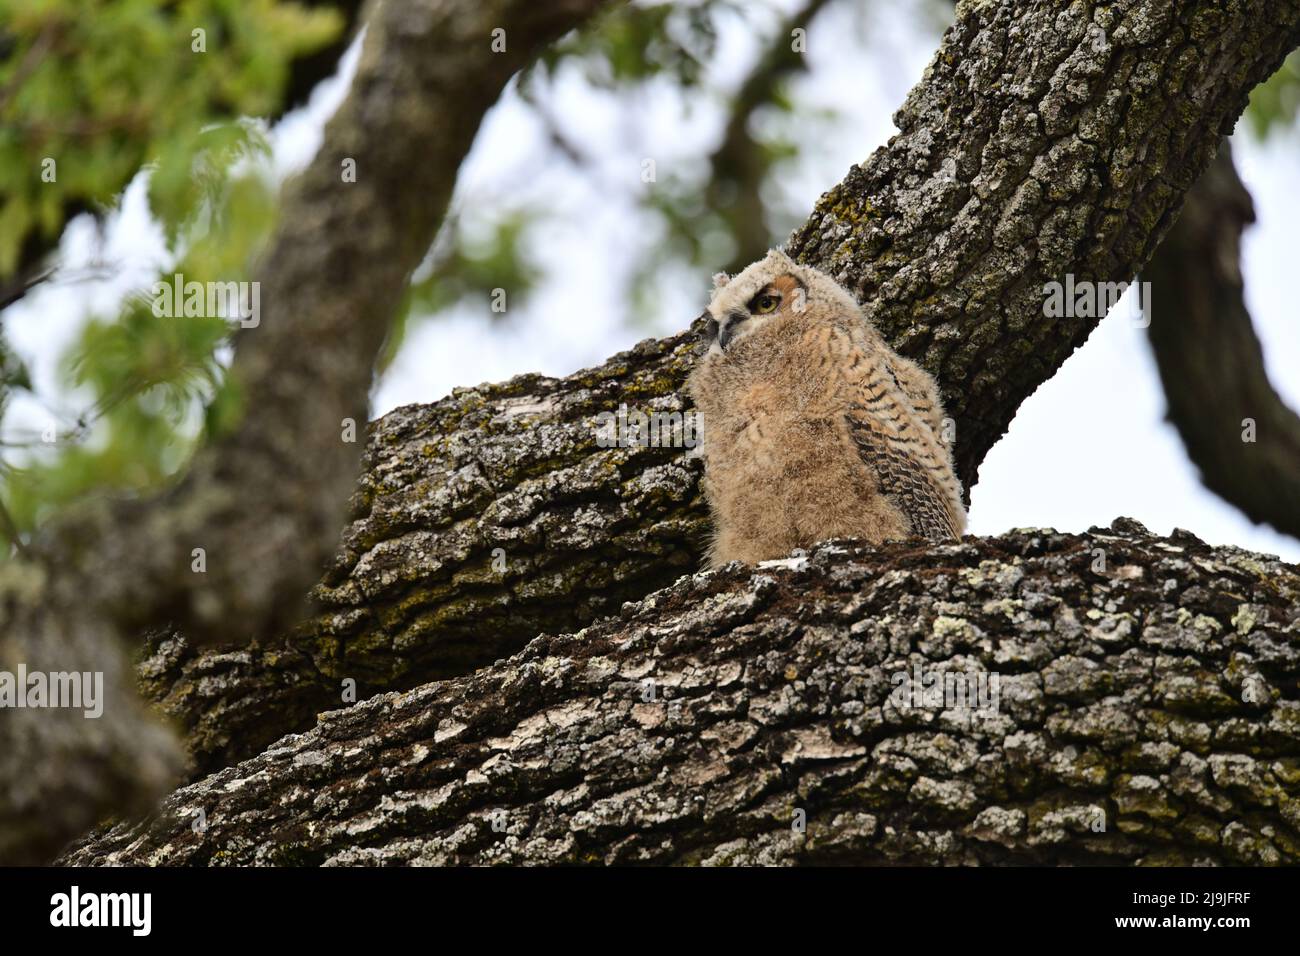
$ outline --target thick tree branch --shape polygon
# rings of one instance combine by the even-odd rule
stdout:
[[[820,199],[812,218],[791,237],[788,252],[839,277],[858,293],[893,346],[935,373],[957,427],[956,463],[963,483],[973,485],[982,458],[1004,431],[1021,402],[1087,338],[1097,318],[1045,318],[1042,287],[1072,272],[1077,282],[1130,280],[1148,259],[1176,215],[1184,194],[1206,168],[1220,136],[1228,132],[1245,106],[1250,89],[1271,74],[1300,42],[1300,2],[1194,0],[1176,4],[1138,0],[1103,4],[989,1],[962,3],[931,65],[894,119],[901,132]]]
[[[1168,404],[1168,417],[1178,431],[1206,486],[1253,519],[1300,538],[1300,417],[1288,407],[1270,385],[1262,351],[1245,302],[1240,260],[1240,234],[1255,219],[1251,197],[1237,175],[1226,140],[1213,164],[1189,194],[1181,216],[1155,254],[1144,275],[1152,290],[1150,341]]]
[[[465,677],[378,697],[323,717],[317,727],[177,792],[149,819],[100,831],[64,857],[70,864],[859,863],[1279,863],[1300,861],[1300,575],[1295,567],[1231,548],[1211,548],[1186,533],[1154,539],[1132,521],[1079,536],[1032,530],[936,548],[824,546],[803,567],[739,567],[689,577],[578,633],[537,638],[522,653]],[[979,701],[900,699],[899,690],[918,669],[922,684],[932,672],[998,680]]]
[[[196,767],[206,771],[248,756],[285,732],[307,728],[318,710],[339,705],[343,679],[354,679],[360,696],[466,672],[519,649],[538,632],[576,629],[696,569],[707,531],[707,513],[698,491],[699,460],[674,447],[602,447],[598,416],[622,405],[679,418],[686,406],[665,384],[682,380],[694,357],[691,335],[648,341],[596,368],[559,380],[529,374],[501,384],[459,390],[437,404],[400,408],[371,425],[362,477],[336,559],[315,590],[317,612],[281,640],[261,641],[236,653],[199,651],[170,630],[151,640],[140,670],[147,694],[188,731]]]

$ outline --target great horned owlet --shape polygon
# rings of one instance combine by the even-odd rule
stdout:
[[[893,352],[850,294],[827,275],[774,250],[730,280],[720,275],[706,314],[710,344],[687,384],[703,422],[704,490],[713,516],[714,533],[708,561],[714,568],[734,559],[749,563],[781,557],[830,537],[856,537],[872,543],[915,536],[941,542],[960,538],[966,517],[948,446],[942,439],[943,411],[935,382],[919,366]]]

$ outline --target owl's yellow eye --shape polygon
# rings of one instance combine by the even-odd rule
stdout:
[[[777,307],[779,303],[778,297],[768,294],[761,294],[754,302],[754,311],[759,314],[764,314],[773,312]]]

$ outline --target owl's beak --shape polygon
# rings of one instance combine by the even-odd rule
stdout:
[[[706,342],[711,342],[717,338],[718,334],[718,324],[707,309],[691,323],[693,327],[697,323],[701,322],[705,323],[703,335]]]
[[[725,351],[739,329],[741,324],[749,318],[748,314],[740,310],[733,310],[727,314],[728,322],[720,327],[718,339],[720,348]]]

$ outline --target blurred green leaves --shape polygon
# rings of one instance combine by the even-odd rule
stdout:
[[[160,279],[180,271],[188,281],[241,281],[275,222],[275,191],[255,162],[268,153],[263,120],[280,109],[291,60],[336,40],[344,19],[328,6],[245,0],[0,0],[0,287],[31,261],[33,252],[53,245],[69,220],[81,211],[112,209],[133,177],[147,169],[149,207],[177,264]],[[51,511],[97,487],[140,488],[160,482],[184,463],[202,429],[226,428],[238,416],[239,401],[224,381],[217,355],[231,328],[220,316],[157,317],[144,294],[126,300],[118,315],[93,317],[61,365],[63,389],[86,406],[73,423],[64,422],[54,443],[34,441],[20,460],[11,446],[0,469],[0,495],[19,530],[26,532]],[[0,427],[12,389],[32,387],[25,370],[0,336]],[[0,544],[10,539],[0,522]]]
[[[341,20],[333,11],[262,0],[0,0],[0,229],[0,279],[12,275],[21,249],[34,231],[57,236],[71,210],[110,205],[147,160],[158,162],[162,175],[157,211],[171,228],[185,215],[186,191],[203,188],[202,182],[183,187],[176,182],[196,154],[227,158],[248,146],[238,117],[267,115],[278,105],[292,56],[328,43],[339,31]]]
[[[1276,132],[1293,127],[1300,108],[1300,50],[1292,53],[1276,73],[1252,92],[1246,116],[1252,130],[1258,138],[1263,139]]]
[[[717,43],[716,15],[721,8],[739,9],[740,5],[732,0],[707,0],[696,4],[670,3],[631,5],[614,7],[587,29],[549,48],[534,67],[552,75],[561,62],[579,62],[589,83],[596,88],[615,89],[657,78],[665,78],[682,87],[697,86],[702,76],[704,65],[713,54]],[[530,82],[530,75],[525,73],[524,84]]]
[[[152,165],[148,190],[150,208],[163,227],[169,246],[174,247],[184,227],[195,225],[194,220],[201,212],[220,213],[222,194],[228,184],[228,173],[238,160],[269,156],[269,148],[262,130],[252,122],[222,122],[174,139],[165,145]]]
[[[73,427],[60,430],[55,447],[29,456],[19,466],[10,461],[0,474],[0,491],[18,530],[25,533],[53,511],[95,489],[139,490],[159,483],[183,465],[199,436],[222,434],[238,421],[241,408],[233,383],[226,380],[218,355],[232,334],[232,323],[219,315],[155,315],[153,295],[141,293],[128,297],[118,315],[92,317],[62,362],[62,384],[69,393],[89,396],[89,404]],[[254,170],[199,195],[185,218],[201,218],[204,228],[193,233],[178,265],[158,278],[169,285],[177,272],[187,281],[242,281],[249,277],[248,265],[274,225],[274,187]],[[14,384],[24,384],[19,366]]]
[[[69,381],[75,386],[88,386],[97,397],[96,408],[114,407],[127,399],[149,395],[148,406],[180,419],[194,402],[212,397],[221,383],[220,367],[215,358],[216,348],[226,340],[228,324],[219,317],[158,317],[153,314],[151,299],[133,297],[124,313],[113,320],[94,320],[87,325],[66,363]]]
[[[510,307],[523,303],[543,276],[540,268],[529,255],[527,249],[530,230],[545,217],[540,209],[507,207],[469,228],[456,218],[445,223],[430,258],[430,265],[415,274],[391,328],[378,362],[377,373],[386,370],[404,343],[414,317],[428,317],[462,303],[473,302],[488,308],[496,289],[508,290]],[[503,319],[509,313],[490,313]]]
[[[543,217],[541,210],[512,208],[506,210],[474,231],[467,231],[458,223],[450,223],[446,233],[445,251],[435,257],[436,265],[427,276],[416,276],[410,287],[411,307],[422,312],[438,312],[467,299],[487,301],[496,288],[508,289],[516,301],[527,293],[541,278],[540,270],[524,251],[529,230]]]

